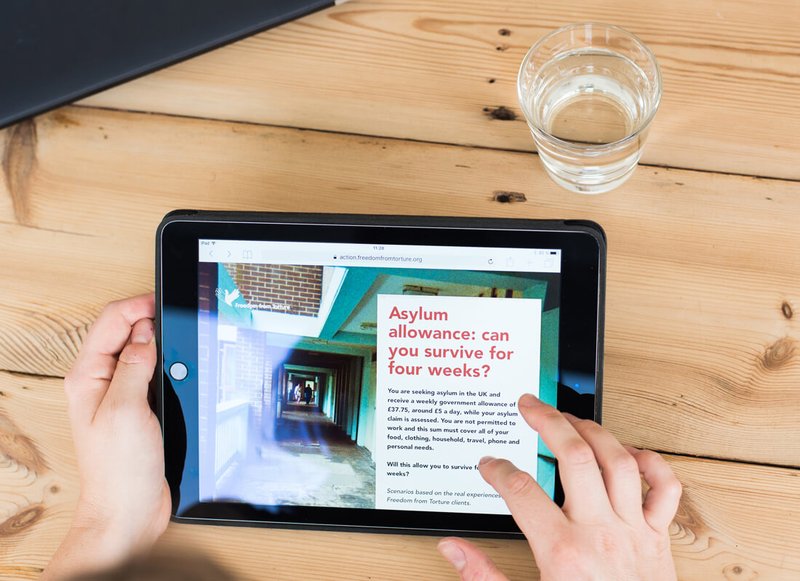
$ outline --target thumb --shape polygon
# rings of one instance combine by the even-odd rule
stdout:
[[[108,390],[108,396],[118,401],[130,401],[147,403],[147,399],[149,383],[153,376],[157,358],[151,320],[137,322],[131,333],[131,342],[127,344],[119,355],[115,371]]]
[[[508,581],[507,577],[500,571],[489,557],[480,549],[470,542],[460,538],[450,537],[441,540],[437,547],[440,553],[459,573],[461,581]]]

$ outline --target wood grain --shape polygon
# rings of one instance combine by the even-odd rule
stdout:
[[[675,457],[667,457],[684,484],[685,492],[680,512],[671,529],[674,555],[682,580],[730,579],[788,580],[800,575],[800,494],[800,471],[796,470]],[[0,578],[10,580],[36,579],[68,528],[79,490],[61,380],[0,372],[0,418],[13,418],[13,428],[0,419],[0,443],[27,437],[35,446],[43,462],[35,471],[6,454],[5,448],[0,461]],[[242,580],[261,580],[267,571],[271,580],[321,579],[340,580],[435,580],[456,578],[435,550],[436,537],[275,530],[231,527],[213,527],[172,524],[160,544],[163,550],[189,549],[207,553],[239,575]],[[530,578],[533,564],[526,542],[477,541],[513,579]]]
[[[516,100],[515,76],[527,49],[546,32],[573,21],[615,22],[640,36],[655,52],[663,70],[664,96],[643,157],[647,164],[800,179],[800,119],[795,108],[800,96],[800,50],[795,27],[800,18],[800,4],[792,0],[762,2],[678,0],[666,3],[593,0],[508,0],[499,4],[473,0],[355,0],[126,84],[84,101],[88,105],[252,122],[516,150],[530,150],[534,147]]]
[[[0,579],[37,579],[66,532],[78,497],[78,478],[62,387],[60,378],[47,378],[4,372],[0,374]]]
[[[605,423],[623,442],[681,454],[667,456],[686,490],[671,536],[680,579],[785,580],[800,578],[800,445],[796,420],[800,412],[800,232],[795,222],[800,214],[800,118],[795,111],[800,92],[800,47],[795,30],[800,4],[791,0],[640,3],[629,0],[504,1],[501,5],[473,0],[354,0],[97,95],[82,103],[0,131],[0,567],[0,579],[36,579],[68,528],[78,495],[78,480],[61,383],[96,315],[107,301],[153,288],[154,229],[165,212],[182,208],[594,219],[606,228],[610,245],[606,333]],[[640,35],[657,53],[664,75],[665,94],[640,167],[627,185],[609,194],[590,198],[561,191],[544,176],[516,101],[514,76],[525,51],[539,37],[564,23],[589,20],[614,22]],[[188,549],[208,553],[245,579],[456,579],[435,551],[436,538],[171,525],[160,546],[164,550]],[[537,577],[527,545],[518,540],[479,542],[512,578]],[[712,172],[783,178],[761,179]]]
[[[800,212],[800,183],[641,167],[626,187],[597,198],[565,193],[548,181],[533,155],[150,115],[70,109],[37,120],[36,170],[27,181],[28,223],[15,224],[12,205],[0,195],[2,251],[0,265],[15,276],[0,278],[0,368],[63,376],[91,322],[106,301],[152,289],[155,228],[165,212],[180,207],[263,210],[383,213],[595,219],[606,228],[610,245],[606,337],[605,422],[626,443],[672,452],[791,466],[800,465],[797,418],[800,413],[800,259],[795,218]],[[496,191],[525,193],[527,203],[499,203],[493,199]]]

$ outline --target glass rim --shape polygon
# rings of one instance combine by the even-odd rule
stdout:
[[[520,65],[517,76],[517,95],[522,111],[528,124],[557,144],[580,151],[599,151],[619,146],[637,137],[648,128],[658,110],[662,94],[662,78],[660,66],[653,51],[635,34],[619,26],[602,22],[586,21],[564,25],[546,34],[533,44],[527,52]],[[616,141],[602,144],[581,144],[564,140],[554,135],[532,120],[527,109],[523,104],[523,85],[522,80],[523,74],[533,55],[544,43],[557,35],[568,31],[587,27],[612,30],[630,39],[643,51],[654,67],[654,89],[655,96],[652,109],[637,130]]]

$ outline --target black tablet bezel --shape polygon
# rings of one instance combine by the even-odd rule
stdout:
[[[408,244],[459,246],[558,248],[562,250],[559,374],[576,372],[594,378],[594,396],[584,396],[581,402],[559,400],[559,409],[600,422],[602,398],[602,369],[606,239],[599,225],[586,221],[552,221],[388,216],[205,212],[181,210],[166,215],[156,235],[156,319],[159,360],[156,406],[164,437],[166,470],[173,501],[173,520],[180,522],[375,531],[430,534],[453,533],[483,536],[514,536],[520,533],[511,516],[391,510],[302,507],[293,506],[264,508],[242,503],[192,503],[185,509],[179,509],[190,498],[181,487],[185,471],[196,470],[196,466],[186,466],[186,455],[197,445],[187,433],[196,425],[196,418],[186,417],[167,369],[166,361],[189,360],[190,351],[197,355],[197,274],[199,239],[211,239]],[[173,323],[165,325],[165,311],[188,313],[190,317],[169,318]],[[563,492],[556,472],[555,502],[563,503]]]

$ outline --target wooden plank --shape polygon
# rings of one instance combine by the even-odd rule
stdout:
[[[797,493],[800,470],[674,457],[667,457],[686,487],[681,509],[671,530],[673,549],[681,579],[794,579],[800,572],[800,497]],[[78,480],[60,380],[0,372],[0,537],[0,576],[4,579],[36,579],[67,530],[78,495]],[[161,543],[164,550],[190,549],[208,554],[240,575],[241,580],[262,579],[266,570],[275,581],[302,579],[359,580],[456,579],[435,551],[436,537],[209,527],[172,524]],[[529,578],[532,562],[527,546],[523,541],[478,541],[512,578]]]
[[[640,168],[626,187],[596,198],[566,193],[548,181],[532,155],[149,115],[74,109],[42,117],[36,124],[35,168],[16,197],[27,205],[26,224],[0,224],[0,264],[10,276],[0,278],[0,368],[49,375],[65,374],[91,321],[106,301],[152,289],[155,227],[165,212],[178,207],[296,211],[345,212],[595,219],[606,227],[610,243],[606,355],[605,420],[612,431],[632,444],[673,452],[792,466],[800,466],[800,443],[795,435],[800,407],[795,388],[800,382],[800,282],[800,257],[795,251],[800,235],[793,220],[800,212],[800,184],[687,171]],[[492,201],[495,191],[525,193],[529,202],[508,204]]]
[[[795,579],[800,573],[800,502],[797,492],[800,482],[800,471],[685,458],[667,457],[684,486],[684,492],[679,511],[671,530],[673,551],[680,579]],[[756,522],[759,530],[749,527]],[[778,531],[774,538],[771,531]]]
[[[153,263],[154,249],[151,236],[141,237],[130,246],[123,240],[60,232],[27,226],[0,224],[3,253],[0,263],[8,275],[0,278],[0,290],[4,297],[0,310],[3,327],[0,331],[0,368],[49,375],[63,376],[70,367],[91,323],[100,311],[104,302],[151,290],[154,285]]]
[[[67,416],[61,380],[2,372],[0,376],[0,578],[5,580],[18,579],[37,579],[69,527],[78,497],[78,474]]]
[[[668,3],[592,0],[504,1],[501,5],[475,0],[357,0],[261,34],[87,99],[84,103],[97,106],[253,122],[529,151],[534,147],[516,100],[515,76],[528,47],[547,32],[572,21],[612,22],[637,33],[655,52],[663,69],[664,97],[644,154],[644,163],[766,176],[800,179],[800,119],[794,107],[800,96],[800,49],[794,25],[800,20],[800,4],[792,0],[772,0],[765,2],[676,0]],[[517,118],[503,122],[491,113],[503,106]]]

